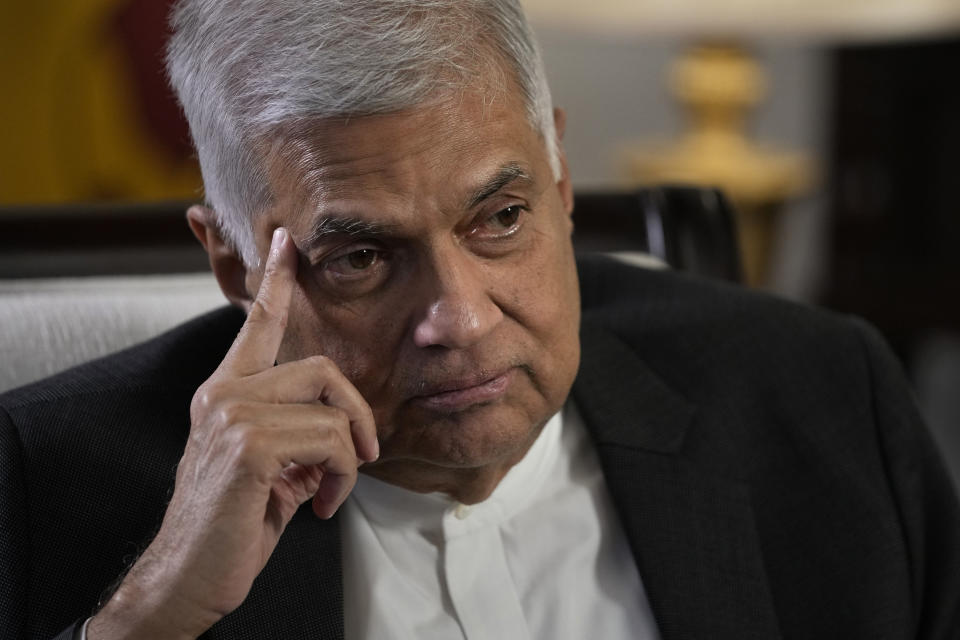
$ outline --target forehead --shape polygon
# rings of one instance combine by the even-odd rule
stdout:
[[[530,125],[522,102],[516,92],[465,90],[425,106],[396,113],[355,118],[322,120],[308,124],[292,135],[279,136],[274,142],[268,163],[273,194],[279,209],[306,214],[336,202],[341,207],[352,203],[393,201],[398,206],[446,205],[461,200],[484,181],[507,167],[518,167],[536,183],[549,168],[541,135]]]

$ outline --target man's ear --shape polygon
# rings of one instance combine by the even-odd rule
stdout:
[[[218,227],[215,212],[210,208],[199,205],[189,207],[186,215],[191,230],[207,252],[211,268],[223,293],[231,303],[247,311],[253,299],[246,286],[247,269],[242,260],[223,238]]]
[[[557,151],[560,163],[561,173],[557,183],[564,206],[565,211],[567,215],[572,214],[574,205],[572,185],[569,172],[567,161],[562,142],[565,133],[566,119],[566,114],[564,109],[560,108],[554,108],[553,112],[555,129],[557,140]]]

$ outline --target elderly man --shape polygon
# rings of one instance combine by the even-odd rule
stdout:
[[[190,209],[188,219],[232,308],[214,312],[146,344],[0,398],[2,470],[2,629],[10,637],[163,638],[769,638],[955,638],[960,624],[960,515],[947,481],[889,354],[863,325],[728,288],[599,261],[576,264],[571,245],[572,192],[562,150],[563,112],[553,110],[537,50],[517,3],[507,0],[183,0],[174,14],[169,71],[191,125],[210,206]]]

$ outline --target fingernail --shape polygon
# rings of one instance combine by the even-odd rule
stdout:
[[[287,230],[283,227],[277,227],[273,232],[271,244],[271,253],[276,253],[281,247],[287,236]]]

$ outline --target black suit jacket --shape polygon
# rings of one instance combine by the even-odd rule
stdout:
[[[594,438],[604,472],[663,638],[960,638],[960,509],[894,360],[875,333],[856,320],[838,318],[727,286],[600,261],[581,263],[583,361],[572,393]],[[48,638],[88,615],[158,528],[189,428],[188,405],[194,390],[217,366],[243,320],[239,311],[225,308],[192,321],[152,341],[0,397],[0,632],[4,638]],[[308,506],[297,513],[244,604],[204,634],[210,638],[338,638],[343,635],[339,523],[314,519]]]

